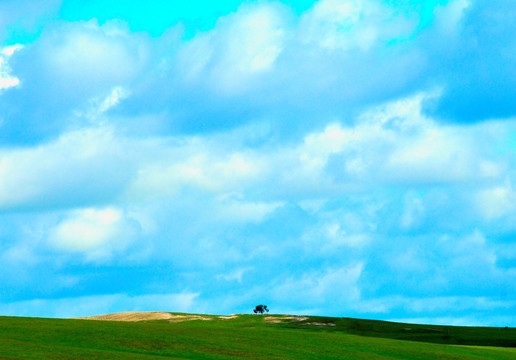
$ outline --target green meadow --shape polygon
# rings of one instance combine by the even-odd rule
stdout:
[[[276,315],[240,315],[232,318],[202,315],[202,319],[189,319],[187,314],[177,314],[188,321],[157,320],[133,322],[11,317],[0,317],[0,359],[171,359],[430,359],[505,359],[516,360],[516,328],[458,327],[419,325],[344,318],[310,317],[288,317]]]

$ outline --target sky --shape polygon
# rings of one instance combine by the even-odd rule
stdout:
[[[437,324],[516,326],[516,21],[516,3],[511,0],[426,0],[213,1],[117,0],[0,0],[0,315],[70,317],[125,311],[164,311],[220,314],[251,313],[256,304],[267,304],[272,313],[327,315]]]

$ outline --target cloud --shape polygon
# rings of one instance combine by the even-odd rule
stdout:
[[[170,43],[165,38],[155,43],[155,55],[158,59],[153,70],[145,73],[145,79],[134,84],[133,94],[119,110],[124,116],[134,111],[140,112],[143,106],[149,113],[166,114],[159,130],[192,134],[211,133],[261,121],[269,127],[272,136],[289,137],[300,136],[336,116],[352,114],[364,105],[408,93],[421,86],[420,72],[426,60],[423,51],[402,42],[389,43],[400,34],[410,35],[415,25],[414,19],[407,19],[377,2],[363,2],[356,11],[357,22],[348,33],[338,23],[330,26],[340,29],[336,35],[342,43],[351,44],[348,52],[339,46],[322,49],[317,40],[325,30],[318,28],[332,21],[326,17],[318,18],[317,8],[324,5],[322,1],[297,19],[288,7],[277,3],[263,3],[241,6],[236,12],[220,18],[213,29],[199,34],[192,39]],[[375,56],[373,49],[382,48],[382,57]]]
[[[292,138],[317,129],[335,117],[349,119],[369,106],[440,86],[445,94],[425,109],[439,121],[452,121],[510,116],[511,93],[511,76],[503,76],[495,69],[504,69],[513,63],[503,56],[513,48],[507,35],[490,42],[478,31],[480,19],[491,19],[498,10],[487,5],[459,0],[435,6],[429,24],[423,24],[412,7],[375,1],[320,0],[297,19],[288,6],[277,3],[244,4],[235,12],[219,18],[213,29],[199,33],[194,38],[182,40],[179,28],[170,29],[160,37],[151,38],[144,33],[130,33],[129,26],[114,20],[99,25],[96,21],[49,24],[34,44],[29,44],[11,59],[12,74],[25,85],[5,93],[0,99],[0,105],[5,111],[2,135],[4,143],[31,143],[43,141],[90,121],[81,116],[93,99],[106,99],[114,88],[124,88],[125,100],[109,110],[121,116],[112,119],[134,134],[179,133],[200,134],[232,128],[259,120],[268,124],[271,136]],[[479,56],[475,38],[483,43],[489,54],[500,53],[501,57]],[[495,34],[506,34],[507,28],[490,23]],[[498,84],[499,91],[489,91],[489,83]],[[468,106],[472,94],[476,94],[475,106]],[[470,89],[465,98],[461,89]]]
[[[305,12],[301,18],[300,33],[303,42],[309,43],[314,42],[323,48],[334,50],[351,50],[358,49],[364,51],[368,51],[379,43],[384,43],[394,39],[406,37],[414,30],[415,23],[394,12],[393,10],[378,1],[321,0],[315,3],[311,9]]]
[[[272,214],[276,209],[283,204],[280,202],[275,202],[271,203],[263,202],[253,202],[234,199],[225,196],[220,199],[218,199],[216,207],[218,211],[215,211],[214,218],[223,221],[236,222],[240,221],[245,222],[255,222],[260,223],[268,215]]]
[[[17,51],[24,47],[20,45],[16,45],[12,46],[4,47],[0,53],[0,91],[19,85],[20,82],[18,78],[14,77],[10,74],[11,70],[8,65],[7,60],[11,56]]]
[[[262,159],[256,159],[249,154],[237,152],[226,152],[218,148],[221,144],[210,145],[199,139],[194,138],[186,141],[184,145],[159,150],[165,155],[169,149],[173,158],[169,156],[158,158],[142,166],[130,192],[136,196],[138,193],[151,195],[155,192],[159,197],[164,193],[171,195],[186,187],[191,187],[214,193],[225,191],[237,191],[243,182],[250,182],[259,177],[262,170]]]
[[[6,209],[32,209],[72,207],[102,203],[113,199],[122,192],[124,185],[134,171],[125,145],[117,141],[112,132],[107,128],[87,129],[65,134],[55,141],[30,148],[10,149],[4,149],[0,151],[0,208]]]
[[[7,92],[0,97],[0,108],[4,109],[1,143],[33,144],[52,139],[66,131],[75,130],[89,124],[90,119],[76,116],[89,108],[92,100],[107,97],[113,88],[126,86],[142,71],[147,58],[148,48],[146,36],[138,34],[130,34],[124,25],[114,21],[99,25],[93,20],[88,22],[70,23],[58,23],[46,28],[36,42],[26,46],[10,57],[11,73],[19,79],[21,85]]]
[[[109,22],[100,26],[94,21],[63,25],[63,29],[59,29],[52,33],[42,35],[40,49],[45,68],[49,76],[60,84],[75,81],[81,82],[75,85],[85,89],[98,86],[107,83],[115,85],[125,81],[137,72],[141,62],[145,60],[145,49],[141,42],[129,41],[130,37],[127,29],[121,24],[114,22]]]
[[[314,170],[326,170],[334,176],[334,181],[344,183],[361,179],[361,182],[375,181],[398,184],[453,183],[487,180],[500,177],[503,173],[504,161],[493,156],[490,151],[495,146],[493,142],[481,151],[476,145],[485,135],[485,129],[496,129],[498,126],[512,128],[512,122],[493,123],[465,128],[437,123],[434,119],[425,116],[422,107],[426,98],[434,95],[421,94],[382,105],[361,115],[360,120],[355,126],[344,126],[338,123],[327,125],[324,130],[307,135],[300,159]]]
[[[188,82],[206,82],[216,92],[229,95],[238,93],[247,88],[255,75],[260,75],[272,69],[276,60],[283,50],[286,37],[284,9],[276,4],[268,3],[257,6],[243,6],[239,8],[238,12],[220,19],[215,29],[201,34],[185,45],[179,55],[179,66]]]
[[[49,243],[59,251],[85,253],[87,260],[97,260],[111,257],[113,252],[120,251],[126,248],[129,243],[136,238],[139,228],[138,223],[133,220],[126,218],[121,210],[113,208],[97,209],[90,208],[73,211],[70,215],[53,228],[49,230]]]
[[[480,190],[476,198],[478,210],[488,220],[499,218],[511,214],[516,214],[516,193],[512,188],[510,181],[506,181],[505,184],[482,190]]]

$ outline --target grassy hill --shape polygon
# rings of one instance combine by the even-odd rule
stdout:
[[[141,316],[133,313],[128,316],[99,317],[95,321],[83,319],[54,319],[11,317],[0,317],[0,359],[215,359],[437,359],[516,359],[516,328],[452,327],[406,324],[344,318],[269,316],[243,315],[228,317],[182,314],[162,313],[158,316]],[[133,320],[129,321],[104,321],[98,320]]]

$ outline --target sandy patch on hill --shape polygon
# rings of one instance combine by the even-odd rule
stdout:
[[[307,325],[324,326],[336,326],[336,324],[332,323],[313,322],[306,322],[308,323],[303,323],[299,325]]]
[[[265,316],[264,320],[269,323],[275,323],[294,322],[298,322],[303,321],[308,319],[308,317],[300,316]]]
[[[212,320],[212,318],[205,316],[184,314],[186,315],[178,314],[173,314],[165,312],[121,312],[123,313],[118,313],[95,316],[87,317],[80,317],[75,319],[93,320],[112,321],[120,321],[135,322],[139,321],[160,320],[167,320],[174,323],[179,322],[195,320]]]
[[[238,317],[238,315],[232,314],[228,316],[218,316],[218,318],[224,320],[228,320],[233,319]]]
[[[214,319],[212,317],[197,315],[172,315],[172,318],[169,319],[169,322],[175,323],[179,322],[197,320],[210,321]]]
[[[121,313],[107,314],[103,315],[86,317],[80,317],[75,319],[93,320],[114,321],[128,321],[132,322],[137,321],[160,320],[166,320],[171,319],[175,316],[169,313],[163,312],[123,312]]]

